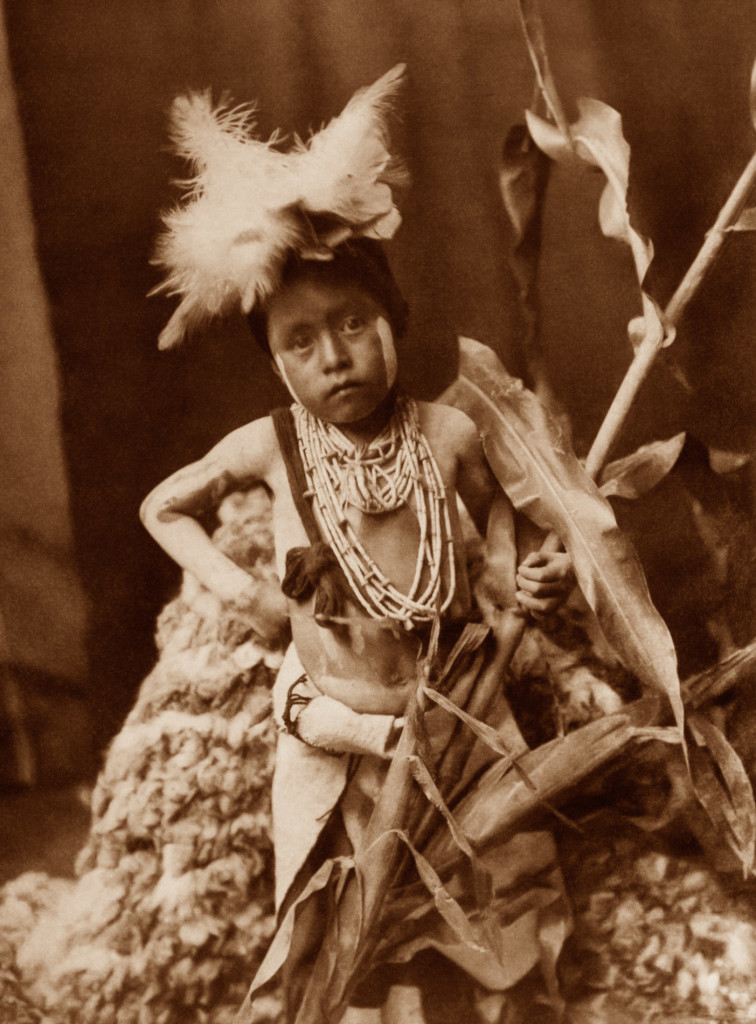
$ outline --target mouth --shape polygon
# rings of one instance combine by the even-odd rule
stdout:
[[[360,382],[346,381],[334,386],[328,393],[328,397],[331,398],[344,395],[352,392],[360,388],[361,386]]]

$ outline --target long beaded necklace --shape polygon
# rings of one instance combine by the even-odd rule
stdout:
[[[416,402],[400,394],[396,399],[394,411],[384,430],[368,445],[356,445],[335,426],[314,416],[298,402],[292,407],[308,488],[306,496],[312,500],[326,542],[330,545],[358,601],[371,617],[397,619],[408,629],[417,623],[431,621],[449,607],[455,591],[455,566],[452,531],[443,480],[426,438],[420,430]],[[366,551],[345,511],[349,504],[364,513],[375,514],[392,511],[409,503],[411,496],[421,532],[413,580],[407,595],[397,589]],[[444,563],[448,565],[448,587],[442,596]]]

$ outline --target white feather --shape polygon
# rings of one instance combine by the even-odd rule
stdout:
[[[311,139],[306,152],[302,154],[301,178],[303,203],[311,210],[333,212],[348,222],[359,225],[387,215],[393,208],[392,187],[405,183],[406,175],[403,165],[392,156],[388,147],[387,113],[403,79],[404,65],[397,65],[371,86],[357,92],[340,114]]]
[[[160,348],[170,348],[207,319],[240,306],[245,312],[274,289],[288,250],[312,248],[312,227],[307,221],[307,213],[331,213],[345,224],[337,236],[364,235],[379,238],[391,238],[401,222],[392,191],[407,178],[403,167],[389,152],[386,116],[402,80],[404,65],[396,66],[373,85],[356,93],[342,112],[305,145],[295,141],[289,153],[281,150],[278,132],[266,143],[255,136],[254,107],[223,104],[213,108],[209,92],[176,98],[172,110],[171,137],[177,153],[191,163],[193,175],[181,183],[184,193],[181,204],[163,215],[165,231],[158,241],[154,260],[167,274],[155,291],[181,296],[181,302],[160,336]]]

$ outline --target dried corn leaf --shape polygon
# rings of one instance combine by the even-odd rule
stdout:
[[[708,459],[711,470],[719,475],[727,475],[738,471],[744,466],[751,461],[751,457],[750,453],[728,451],[710,446],[708,449]]]
[[[500,484],[515,506],[543,529],[556,532],[570,554],[580,588],[595,613],[604,634],[626,667],[647,687],[667,695],[681,735],[684,717],[673,643],[667,627],[651,601],[642,568],[633,547],[619,530],[610,507],[571,451],[566,448],[558,428],[534,396],[506,372],[495,355],[489,348],[469,339],[460,339],[459,377],[441,399],[464,410],[475,421],[482,436],[486,456]]]
[[[503,147],[499,173],[499,185],[504,208],[512,227],[514,244],[512,265],[518,282],[524,294],[528,294],[533,284],[534,261],[539,247],[542,202],[547,183],[550,164],[549,159],[535,143],[524,124],[515,124],[507,134]]]
[[[474,789],[455,804],[452,809],[459,826],[479,853],[510,836],[521,827],[527,818],[541,809],[544,801],[556,802],[594,771],[602,767],[607,761],[623,752],[639,731],[654,723],[658,715],[658,704],[652,696],[626,706],[622,712],[597,720],[566,736],[543,745],[523,755],[519,762],[536,787],[535,792],[504,762],[497,762],[483,774]],[[449,837],[440,831],[429,842],[425,852],[444,876],[459,862],[459,855]]]
[[[656,486],[671,470],[679,457],[685,442],[685,431],[672,437],[644,445],[631,454],[608,464],[602,473],[600,491],[604,497],[618,497],[626,499],[636,499]]]
[[[756,805],[752,786],[740,758],[719,729],[705,715],[695,712],[689,716],[688,722],[691,733],[698,746],[707,751],[724,784],[719,779],[708,762],[697,759],[691,762],[694,789],[699,800],[714,824],[722,826],[728,843],[743,865],[744,877],[748,876],[753,868],[756,849]]]
[[[456,822],[432,777],[426,764],[419,756],[411,755],[408,759],[411,774],[420,787],[428,800],[443,817],[455,842],[460,849],[470,860],[474,860],[474,852],[465,835],[459,829]],[[408,844],[410,842],[403,833],[403,837]]]
[[[425,688],[424,692],[427,697],[464,722],[474,734],[503,759],[504,763],[511,765],[518,771],[526,784],[535,792],[536,787],[507,748],[498,732],[490,726],[472,716],[442,694],[433,690]]]
[[[732,232],[744,232],[756,230],[756,208],[750,207],[744,209],[737,221],[725,230]]]
[[[548,111],[562,137],[569,139],[568,125],[556,87],[547,52],[543,22],[538,9],[537,0],[520,0],[518,7],[523,30],[541,95]]]
[[[518,289],[519,306],[524,326],[523,345],[529,377],[536,391],[551,408],[556,408],[556,402],[547,375],[544,354],[538,340],[537,323],[537,305],[535,293],[541,241],[542,211],[551,162],[534,141],[525,125],[516,123],[509,131],[503,145],[499,169],[499,186],[504,208],[512,228],[511,242],[508,246],[507,259]]]

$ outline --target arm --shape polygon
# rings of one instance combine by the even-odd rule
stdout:
[[[216,548],[196,517],[205,511],[214,510],[228,492],[268,480],[279,451],[271,421],[263,418],[236,430],[217,445],[202,459],[174,473],[154,489],[143,502],[140,511],[142,522],[154,538],[173,559],[225,602],[244,610],[261,636],[272,639],[277,635],[286,616],[285,601],[280,591],[273,595],[268,587],[262,588],[241,568]]]
[[[496,609],[504,609],[517,603],[521,609],[536,616],[552,612],[565,600],[574,584],[570,557],[562,552],[532,552],[517,567],[515,512],[509,500],[500,487],[488,465],[476,427],[470,419],[464,416],[469,426],[460,426],[460,443],[457,483],[457,490],[482,536],[486,538],[486,570],[483,581],[484,599],[490,601]]]
[[[403,718],[385,714],[360,713],[355,711],[339,700],[318,692],[313,696],[299,697],[296,713],[289,713],[285,724],[287,731],[305,743],[334,754],[350,753],[357,754],[370,754],[383,758],[391,758],[404,724]],[[295,688],[303,685],[297,682],[289,691],[290,699]],[[314,689],[311,684],[305,682],[303,688]]]
[[[506,629],[503,617],[517,607],[515,577],[517,565],[517,552],[514,511],[510,501],[498,484],[486,460],[478,433],[472,421],[464,417],[459,434],[460,443],[456,485],[458,493],[485,542],[485,569],[476,586],[476,597],[487,622],[499,632]]]

